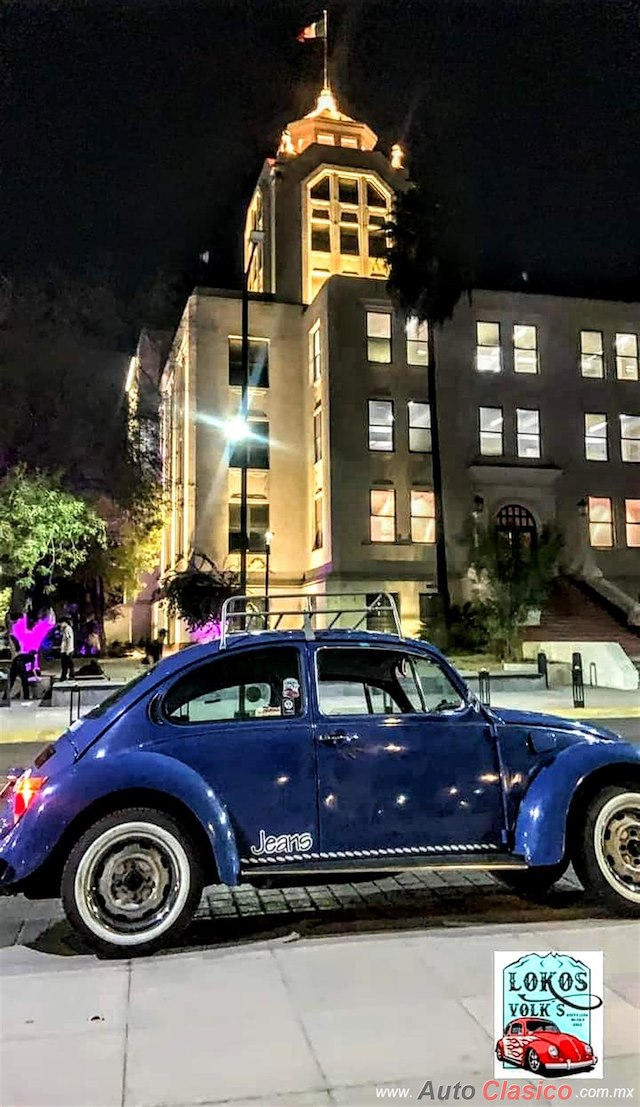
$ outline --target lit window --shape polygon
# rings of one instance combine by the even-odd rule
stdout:
[[[248,348],[248,386],[255,388],[266,388],[269,384],[269,342],[265,339],[250,338]],[[242,352],[242,339],[237,337],[229,337],[229,352],[228,356],[229,370],[229,384],[235,386],[242,387],[243,381]]]
[[[367,311],[366,316],[367,350],[368,362],[391,363],[391,314],[387,312]]]
[[[623,380],[638,380],[639,375],[638,364],[638,339],[636,333],[617,333],[615,338],[616,356],[616,366],[617,378]]]
[[[370,537],[372,542],[396,542],[395,491],[391,489],[378,490],[370,491]]]
[[[640,499],[625,499],[625,517],[626,543],[628,547],[640,548]]]
[[[387,200],[384,194],[371,182],[367,182],[367,205],[370,207],[387,208]]]
[[[534,374],[538,372],[537,328],[531,325],[516,324],[513,329],[514,361],[514,368],[516,372]]]
[[[247,506],[247,527],[248,543],[247,548],[251,551],[263,551],[266,545],[265,536],[269,529],[269,505],[265,503],[253,503],[249,502]],[[241,517],[241,506],[239,502],[231,502],[229,506],[229,552],[240,552],[242,548]]]
[[[394,420],[393,401],[368,400],[368,436],[369,450],[392,452],[394,447],[393,424]]]
[[[310,377],[312,382],[316,383],[320,380],[321,374],[321,331],[320,322],[317,322],[309,333],[309,342],[308,349]]]
[[[313,419],[314,437],[314,463],[319,462],[322,458],[322,415],[321,408],[317,407],[314,413]]]
[[[411,490],[411,538],[413,542],[434,544],[435,540],[435,500],[433,491],[419,491]]]
[[[341,138],[340,143],[342,147],[357,149],[359,148],[358,139],[352,136],[346,136],[342,135]]]
[[[585,456],[587,460],[596,461],[608,461],[607,415],[599,413],[585,413],[584,420],[584,430]]]
[[[502,367],[500,333],[500,324],[491,322],[476,322],[476,367],[478,372],[499,373]]]
[[[612,505],[611,498],[601,497],[588,497],[589,536],[591,546],[601,548],[612,548],[614,543]]]
[[[323,534],[323,499],[322,494],[317,494],[314,500],[314,526],[313,549],[318,549],[322,547],[324,543]]]
[[[430,405],[424,402],[410,401],[408,405],[409,425],[409,452],[431,452],[432,448],[431,427],[431,416]]]
[[[249,424],[249,433],[246,438],[230,445],[229,466],[231,468],[269,469],[269,422],[253,420]]]
[[[640,415],[627,415],[621,414],[620,419],[621,449],[621,455],[622,461],[640,463]]]
[[[538,459],[541,455],[540,430],[540,412],[535,409],[516,409],[517,445],[517,455],[521,458]]]
[[[501,456],[503,452],[503,413],[502,408],[483,407],[479,408],[480,427],[480,454],[487,456]]]
[[[330,230],[329,226],[323,226],[313,221],[311,233],[311,247],[313,251],[326,253],[330,253],[331,248],[330,237]]]
[[[582,376],[596,378],[604,378],[603,336],[601,331],[581,330],[580,335],[581,346],[580,363]]]
[[[330,200],[330,186],[331,180],[329,175],[325,175],[312,186],[310,190],[310,195],[313,200]]]
[[[353,255],[357,256],[359,253],[359,235],[357,227],[352,228],[350,227],[340,226],[340,254]]]
[[[428,366],[428,323],[425,321],[421,321],[416,317],[409,317],[406,321],[406,331],[407,363],[412,365]]]
[[[330,133],[320,133],[320,131],[317,135],[317,140],[318,144],[326,145],[331,146],[335,145],[335,136]]]
[[[355,206],[359,204],[358,180],[350,178],[338,178],[338,198],[340,203]]]

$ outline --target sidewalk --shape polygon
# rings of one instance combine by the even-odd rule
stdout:
[[[493,950],[605,950],[605,1081],[569,1078],[575,1099],[581,1088],[635,1088],[631,1102],[639,1103],[640,963],[636,923],[591,919],[584,921],[507,924],[448,930],[442,929],[289,941],[287,936],[251,944],[194,950],[130,962],[101,962],[88,955],[54,956],[18,945],[0,952],[2,1051],[0,1101],[7,1107],[189,1107],[199,1104],[227,1104],[231,1107],[310,1107],[334,1104],[370,1107],[380,1101],[379,1087],[407,1088],[416,1102],[424,1083],[473,1085],[477,1092],[465,1102],[482,1103],[481,1085],[493,1076]]]
[[[640,718],[640,693],[600,688],[585,688],[585,709],[573,709],[571,689],[560,689],[506,693],[492,691],[492,705],[559,715],[563,717],[591,719]],[[60,735],[69,725],[69,708],[49,708],[16,700],[10,708],[0,707],[0,743],[35,742],[44,743]]]

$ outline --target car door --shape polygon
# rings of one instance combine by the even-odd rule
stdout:
[[[242,861],[255,866],[287,858],[290,854],[312,851],[318,844],[315,757],[308,700],[304,653],[293,643],[226,650],[174,680],[165,692],[156,716],[157,744],[195,770],[210,784],[229,811]]]
[[[504,823],[501,787],[496,748],[484,718],[465,699],[435,656],[400,648],[363,646],[318,647],[315,652],[320,840],[322,852],[355,851],[364,856],[394,853],[460,852],[468,854],[501,848]]]

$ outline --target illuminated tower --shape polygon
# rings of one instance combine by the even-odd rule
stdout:
[[[265,231],[264,244],[255,252],[250,275],[250,291],[274,294],[281,300],[311,303],[326,280],[333,274],[384,280],[386,275],[384,224],[390,216],[394,192],[406,182],[400,149],[395,146],[391,161],[380,152],[373,151],[378,138],[367,124],[356,121],[339,110],[331,87],[323,87],[314,109],[301,119],[291,122],[283,133],[276,158],[266,160],[247,212],[245,227],[245,260],[250,256],[249,235],[255,228]]]

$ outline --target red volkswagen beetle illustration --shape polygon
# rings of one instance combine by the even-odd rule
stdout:
[[[562,1031],[553,1021],[537,1018],[520,1018],[510,1022],[505,1029],[503,1037],[497,1041],[496,1052],[498,1060],[530,1071],[537,1074],[561,1072],[588,1071],[595,1067],[597,1060],[590,1045],[574,1036]]]

